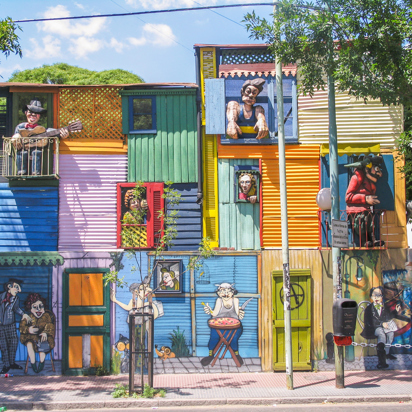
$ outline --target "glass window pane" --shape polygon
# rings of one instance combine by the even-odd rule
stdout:
[[[151,114],[152,112],[152,99],[134,99],[133,102],[133,110],[134,114]]]
[[[150,114],[146,114],[142,115],[137,115],[133,116],[134,122],[134,130],[150,130],[153,128],[152,125],[152,115]]]

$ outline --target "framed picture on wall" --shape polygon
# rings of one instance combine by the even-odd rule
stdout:
[[[234,178],[235,186],[235,202],[244,203],[259,203],[260,185],[260,174],[257,166],[235,166],[235,180]]]
[[[155,287],[157,295],[164,294],[182,294],[183,292],[182,260],[162,260],[157,263],[155,270]]]

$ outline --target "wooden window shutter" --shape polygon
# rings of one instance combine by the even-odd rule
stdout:
[[[220,134],[225,135],[226,131],[226,120],[225,97],[225,79],[205,79],[205,100],[206,134]]]
[[[164,210],[164,200],[162,196],[163,195],[164,183],[149,183],[144,185],[147,187],[147,200],[148,204],[147,223],[147,239],[148,247],[156,247],[158,243],[160,238],[163,234],[163,218],[159,218],[159,212]]]

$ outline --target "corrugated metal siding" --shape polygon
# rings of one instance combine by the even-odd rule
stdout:
[[[220,229],[219,236],[219,243],[220,247],[233,247],[237,250],[247,249],[252,250],[260,249],[260,203],[251,204],[249,203],[235,203],[235,196],[234,165],[242,166],[247,165],[259,166],[259,160],[251,159],[236,159],[232,160],[226,159],[219,159],[218,166],[219,188],[219,225]]]
[[[288,220],[289,247],[315,247],[319,246],[318,223],[316,197],[319,190],[319,155],[314,153],[313,158],[305,160],[301,159],[288,159],[286,163]],[[262,163],[263,201],[263,247],[282,247],[280,197],[279,186],[279,168],[278,161],[265,159]],[[305,151],[305,145],[300,148]]]
[[[202,128],[203,138],[203,190],[204,194],[203,209],[203,236],[209,238],[212,247],[219,247],[218,208],[217,162],[216,139],[215,135],[204,135],[204,128]]]
[[[318,145],[287,145],[285,150],[288,199],[289,247],[319,247],[318,223],[316,197],[319,190],[319,163],[320,149]],[[237,158],[262,159],[263,219],[261,223],[263,234],[263,248],[281,247],[281,223],[278,151],[276,147],[260,146],[230,146],[218,145],[218,151],[219,159],[225,158],[230,159]]]
[[[116,182],[125,182],[127,175],[127,157],[123,155],[61,155],[60,160],[60,183],[59,192],[60,196],[59,207],[59,250],[110,249],[116,249]]]
[[[362,99],[358,100],[344,93],[336,93],[336,108],[337,130],[339,143],[378,143],[382,146],[393,147],[395,140],[402,131],[403,120],[403,111],[401,106],[384,106],[378,101],[371,100],[365,105]],[[328,143],[328,130],[329,124],[327,91],[317,91],[312,99],[310,96],[299,96],[298,103],[299,142],[308,144],[319,143]]]
[[[197,134],[196,111],[196,95],[195,90],[172,94],[156,94],[156,117],[157,135],[146,134],[128,135],[128,147],[129,163],[128,182],[134,182],[138,181],[151,182],[171,181],[177,183],[197,182]]]
[[[58,206],[58,189],[55,187],[18,187],[10,188],[7,183],[0,183],[0,221],[2,228],[0,235],[0,252],[15,251],[57,251],[58,224],[57,216]]]
[[[177,207],[178,212],[176,225],[177,227],[177,238],[173,241],[174,245],[170,250],[175,251],[181,251],[198,250],[202,237],[202,229],[201,206],[196,203],[197,197],[197,184],[179,184],[171,186],[181,195],[179,204]]]
[[[217,297],[215,293],[216,289],[215,285],[225,282],[230,284],[234,284],[238,292],[239,302],[241,306],[248,298],[241,295],[243,294],[258,294],[257,255],[252,256],[250,255],[239,256],[228,255],[224,256],[220,255],[207,260],[206,264],[208,269],[209,280],[209,284],[195,284],[197,293],[210,293],[210,296],[204,296],[196,298],[195,310],[196,322],[196,352],[197,356],[207,356],[210,331],[207,322],[210,317],[204,313],[202,302],[207,303],[213,308]],[[245,316],[242,321],[243,333],[239,341],[239,354],[243,357],[259,357],[258,338],[259,325],[258,306],[259,298],[255,297],[247,306],[245,310]]]

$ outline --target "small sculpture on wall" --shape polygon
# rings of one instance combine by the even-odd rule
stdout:
[[[354,167],[355,169],[348,186],[345,199],[347,204],[347,209],[348,217],[351,222],[353,230],[355,234],[355,242],[357,246],[370,247],[383,246],[384,242],[380,240],[379,229],[379,214],[373,213],[373,208],[381,203],[376,194],[376,183],[382,176],[382,168],[383,160],[382,156],[377,156],[369,155],[353,163],[345,165],[345,167]]]
[[[265,112],[262,106],[256,105],[256,99],[260,92],[262,92],[265,81],[266,80],[258,78],[259,79],[248,80],[243,83],[241,90],[242,105],[236,101],[231,101],[228,103],[226,112],[228,123],[226,133],[229,138],[234,139],[252,137],[257,139],[261,139],[268,136],[269,130],[265,116]]]
[[[248,202],[253,204],[258,202],[259,173],[251,171],[243,171],[241,172],[237,172],[236,175],[238,182],[237,186],[236,201],[239,202]]]

